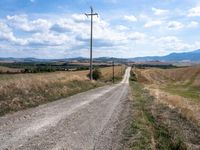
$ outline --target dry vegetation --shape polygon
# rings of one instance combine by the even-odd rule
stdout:
[[[106,82],[108,82],[112,80],[112,74],[113,76],[111,67],[106,67],[108,68],[104,68],[102,71],[102,79],[100,79]],[[122,79],[122,75],[124,74],[125,66],[122,67],[118,66],[120,67],[115,67],[115,80],[118,81]]]
[[[55,100],[64,97],[80,92],[88,90],[92,88],[104,85],[106,83],[103,81],[110,81],[112,76],[112,68],[102,68],[101,71],[103,75],[101,81],[90,82],[87,77],[88,71],[63,72],[44,73],[32,74],[15,74],[0,75],[0,115],[13,111],[17,111],[29,107],[37,106],[40,104]],[[116,67],[115,71],[118,79],[122,77],[121,71],[121,67]]]
[[[139,81],[145,84],[147,89],[149,89],[150,93],[157,98],[157,101],[161,102],[159,103],[167,104],[169,107],[174,108],[178,108],[181,114],[182,115],[188,119],[193,121],[194,123],[198,123],[200,126],[200,66],[195,66],[197,67],[192,67],[173,69],[141,69],[136,71]]]
[[[132,73],[132,77],[130,78],[131,94],[132,112],[131,122],[132,122],[129,126],[129,128],[125,130],[125,137],[124,141],[125,149],[136,149],[141,150],[139,149],[146,150],[184,150],[188,149],[193,150],[200,150],[200,128],[195,124],[185,118],[181,116],[177,109],[172,109],[166,105],[158,101],[155,97],[151,95],[144,85],[140,84],[140,82],[137,82],[134,73]],[[137,77],[141,79],[140,80],[145,77]],[[162,99],[159,100],[162,101]]]
[[[20,73],[21,71],[21,69],[17,69],[11,68],[0,66],[0,73]]]

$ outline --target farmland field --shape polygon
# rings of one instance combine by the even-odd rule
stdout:
[[[0,114],[2,115],[8,112],[13,111],[24,109],[28,107],[32,107],[49,101],[53,101],[58,99],[72,95],[76,93],[88,90],[92,88],[104,85],[108,82],[112,81],[112,67],[108,67],[106,68],[101,68],[102,76],[100,80],[96,81],[90,82],[87,76],[89,70],[83,71],[74,71],[56,72],[48,73],[26,74],[4,74],[0,75]],[[119,81],[122,77],[124,72],[125,67],[115,66],[115,79]]]
[[[153,149],[167,149],[165,150],[178,149],[182,150],[189,149],[193,150],[199,149],[200,139],[199,116],[200,110],[199,112],[200,105],[198,100],[192,100],[188,98],[180,96],[180,94],[172,92],[167,89],[169,86],[178,85],[185,86],[186,83],[190,82],[190,87],[194,86],[195,82],[198,82],[197,77],[199,76],[198,72],[199,68],[197,67],[192,67],[190,68],[166,69],[149,68],[145,69],[133,69],[130,80],[131,94],[130,98],[132,105],[132,116],[129,121],[131,122],[129,126],[125,132],[125,137],[124,141],[131,149],[142,149],[146,150]],[[188,75],[182,74],[184,73]],[[197,90],[194,92],[198,92]]]
[[[21,71],[21,69],[10,68],[8,67],[0,66],[0,73],[20,73]]]
[[[200,73],[200,69],[199,65],[194,67],[189,67],[173,69],[155,69],[157,68],[149,69],[139,69],[136,71],[138,76],[138,80],[144,84],[145,84],[146,88],[150,90],[151,94],[155,96],[161,103],[164,103],[172,107],[178,108],[182,115],[188,119],[194,121],[192,122],[200,123]]]

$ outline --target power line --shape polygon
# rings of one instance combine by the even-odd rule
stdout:
[[[92,53],[93,39],[93,16],[98,16],[98,14],[96,13],[94,13],[92,6],[90,7],[91,11],[88,15],[87,13],[85,14],[88,18],[90,15],[91,19],[91,28],[90,43],[90,80],[93,80],[92,69],[93,71],[92,60]]]

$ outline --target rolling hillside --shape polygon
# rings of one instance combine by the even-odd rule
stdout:
[[[137,69],[136,73],[137,71],[138,80],[143,83],[153,96],[156,97],[157,101],[161,102],[161,103],[169,105],[169,107],[173,108],[177,108],[183,116],[184,117],[196,123],[200,123],[200,70],[200,66],[196,66],[194,67],[190,67],[171,69],[158,69],[154,68],[148,69]]]
[[[129,59],[129,61],[157,61],[155,60],[160,61],[170,62],[173,61],[175,62],[180,61],[187,61],[196,62],[200,62],[200,49],[198,50],[192,51],[192,52],[176,53],[172,53],[168,55],[164,56],[155,56],[139,57]]]

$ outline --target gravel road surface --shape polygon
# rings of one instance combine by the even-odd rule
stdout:
[[[63,99],[39,106],[39,107],[29,109],[0,117],[0,150],[72,150],[97,150],[118,149],[119,145],[119,132],[115,130],[121,130],[120,123],[128,113],[128,97],[130,68],[128,68],[121,83],[110,86],[106,86],[98,88],[82,93]]]

